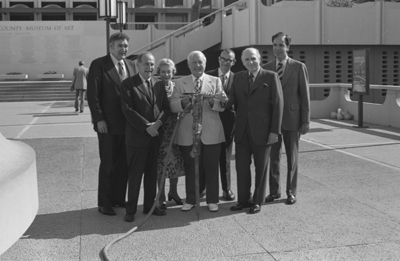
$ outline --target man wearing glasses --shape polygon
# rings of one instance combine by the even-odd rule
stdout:
[[[228,201],[234,200],[235,196],[231,190],[231,176],[230,163],[232,152],[233,137],[235,121],[235,116],[236,114],[233,106],[224,109],[226,110],[219,113],[222,123],[224,131],[225,138],[225,142],[221,143],[221,150],[219,162],[220,168],[221,185],[223,192],[223,198]],[[235,64],[235,53],[230,49],[226,49],[221,52],[219,59],[220,68],[207,72],[206,73],[220,78],[222,83],[223,89],[228,96],[229,94],[234,77],[234,73],[231,71],[231,67]],[[201,180],[201,191],[205,189],[204,174]]]

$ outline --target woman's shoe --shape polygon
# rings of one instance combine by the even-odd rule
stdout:
[[[178,205],[183,205],[183,202],[181,198],[180,199],[178,195],[178,199],[174,198],[172,195],[168,194],[168,201],[174,200],[177,206]]]

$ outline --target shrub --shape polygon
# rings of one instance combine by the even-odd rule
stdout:
[[[334,7],[352,7],[354,5],[354,1],[352,0],[325,0],[327,6]]]

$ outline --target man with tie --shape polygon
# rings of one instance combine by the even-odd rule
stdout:
[[[211,212],[218,211],[219,194],[218,169],[218,165],[221,148],[221,143],[225,141],[223,127],[218,112],[223,111],[223,104],[227,98],[222,89],[221,82],[219,78],[204,73],[206,65],[206,58],[202,52],[198,51],[193,51],[187,56],[188,65],[191,75],[180,78],[176,83],[171,99],[171,110],[175,113],[185,112],[185,115],[179,122],[175,143],[179,146],[183,156],[186,182],[186,201],[182,208],[182,211],[189,211],[196,205],[195,182],[195,158],[191,156],[193,141],[193,120],[191,99],[190,95],[184,94],[205,94],[202,107],[201,138],[199,161],[200,168],[199,173],[205,172],[206,186],[206,201]]]
[[[110,38],[110,53],[103,57],[97,58],[92,62],[89,70],[87,94],[88,102],[90,108],[93,125],[98,137],[100,159],[98,193],[98,209],[102,214],[109,215],[117,215],[112,207],[118,206],[125,207],[125,203],[128,171],[127,168],[125,144],[125,129],[126,121],[121,109],[120,92],[120,86],[122,81],[126,78],[135,74],[135,68],[132,61],[125,59],[129,45],[129,37],[122,33],[115,33]]]
[[[148,215],[153,205],[156,197],[157,171],[157,160],[162,137],[162,128],[160,128],[166,121],[170,114],[170,109],[169,102],[166,91],[163,85],[154,85],[158,81],[152,76],[155,65],[155,60],[153,55],[149,51],[139,55],[137,59],[139,73],[129,78],[122,83],[121,88],[121,96],[122,110],[127,121],[126,130],[126,146],[129,172],[128,177],[128,199],[126,205],[126,214],[124,220],[127,222],[133,222],[137,211],[137,207],[142,178],[144,176],[143,186],[144,188],[144,194],[143,213]],[[165,210],[156,207],[152,213],[153,215],[162,216],[166,214]]]
[[[235,74],[234,81],[228,97],[229,99],[227,106],[235,105],[236,111],[235,135],[236,153],[236,164],[238,195],[238,203],[230,208],[233,211],[237,211],[250,207],[249,214],[259,213],[261,209],[261,204],[264,202],[267,171],[270,153],[271,145],[277,141],[282,119],[283,105],[283,99],[281,85],[277,74],[273,72],[265,70],[260,67],[261,56],[258,50],[254,48],[247,48],[242,53],[241,59],[243,64],[247,70]],[[251,200],[251,169],[252,155],[254,159],[255,173],[254,192]]]
[[[269,181],[270,194],[266,197],[265,202],[271,202],[281,197],[280,182],[280,163],[282,140],[284,144],[287,158],[287,182],[286,184],[287,204],[295,204],[297,199],[298,153],[300,136],[305,134],[309,131],[310,117],[310,99],[308,73],[305,64],[288,57],[287,53],[290,47],[291,39],[287,34],[280,32],[272,36],[273,50],[276,59],[265,65],[264,69],[275,71],[279,74],[283,91],[284,103],[284,107],[282,124],[278,142],[273,145],[271,149],[271,161]]]
[[[233,142],[235,119],[236,114],[234,110],[234,105],[228,108],[226,106],[224,111],[219,113],[222,123],[224,131],[225,138],[225,142],[221,143],[221,151],[219,160],[220,172],[221,184],[223,192],[223,198],[228,201],[234,200],[235,196],[231,189],[231,161]],[[207,74],[218,77],[221,79],[223,90],[228,96],[232,85],[234,77],[234,73],[231,71],[231,67],[236,63],[235,57],[235,53],[230,49],[226,49],[221,52],[219,59],[220,68],[207,72]]]

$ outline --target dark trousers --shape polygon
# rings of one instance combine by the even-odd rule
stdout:
[[[207,187],[206,194],[206,200],[207,204],[219,202],[219,188],[218,165],[219,157],[221,148],[221,144],[205,145],[201,143],[201,152],[199,156],[199,174],[203,172],[205,177],[205,186]],[[192,150],[192,146],[178,146],[180,147],[184,162],[185,174],[186,202],[187,203],[194,205],[196,204],[195,183],[195,158],[190,157],[190,151]]]
[[[223,142],[221,145],[220,159],[219,160],[220,172],[222,191],[227,191],[231,189],[231,160],[233,143],[231,142],[228,146],[226,142]]]
[[[226,142],[221,143],[221,148],[219,162],[220,171],[221,185],[223,191],[227,191],[231,189],[231,159],[233,146],[233,142],[231,141],[228,146]],[[200,181],[200,193],[206,189],[206,180],[205,173],[201,172],[199,177]]]
[[[300,133],[297,131],[288,131],[282,130],[282,135],[279,135],[278,142],[273,144],[271,150],[271,161],[269,181],[270,194],[281,194],[280,181],[280,165],[281,153],[282,141],[283,141],[285,148],[287,159],[287,174],[286,195],[296,195],[297,189],[298,163],[298,157],[299,145]]]
[[[99,147],[100,160],[98,190],[98,206],[103,207],[110,207],[115,204],[125,204],[128,172],[126,157],[125,140],[125,135],[115,135],[105,134],[97,132]]]
[[[157,138],[152,138],[150,144],[145,147],[135,147],[127,146],[127,154],[129,174],[128,175],[128,199],[126,207],[126,214],[136,214],[140,189],[143,175],[144,177],[143,182],[144,194],[143,211],[146,212],[150,211],[156,197],[157,181],[157,160],[160,146]]]
[[[240,142],[236,142],[236,165],[237,177],[238,199],[238,203],[245,203],[251,200],[251,164],[252,160],[251,158],[253,155],[255,170],[255,186],[252,200],[253,203],[261,205],[264,201],[265,195],[265,190],[267,178],[267,170],[269,161],[271,145],[258,145],[253,142],[248,129],[244,137]]]

